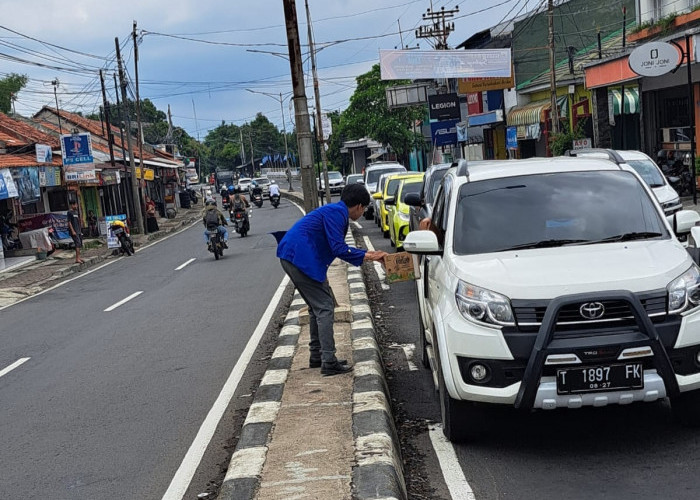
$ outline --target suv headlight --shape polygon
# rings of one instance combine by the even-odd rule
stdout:
[[[483,288],[469,284],[460,280],[455,293],[456,302],[459,310],[463,317],[468,320],[480,324],[485,324],[488,326],[514,326],[515,322],[509,299],[505,296]]]
[[[700,268],[694,263],[687,271],[677,278],[672,281],[667,287],[668,295],[668,310],[669,314],[677,313],[700,305]]]

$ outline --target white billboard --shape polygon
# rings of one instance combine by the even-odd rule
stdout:
[[[381,80],[452,78],[502,78],[511,76],[511,50],[507,49],[457,50],[431,50],[427,51],[405,50],[380,50]]]

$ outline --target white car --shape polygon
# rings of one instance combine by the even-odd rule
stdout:
[[[417,282],[423,364],[431,369],[439,393],[444,435],[454,441],[477,438],[490,420],[483,412],[488,405],[505,405],[530,411],[655,401],[669,396],[674,415],[687,424],[700,425],[700,268],[675,236],[689,232],[700,217],[695,211],[680,211],[667,218],[651,190],[633,168],[597,158],[555,158],[481,162],[470,167],[464,160],[447,172],[436,195],[432,215],[433,231],[410,231],[403,244],[408,252],[424,255],[420,278]],[[406,203],[420,204],[419,195],[407,195]]]
[[[377,191],[377,186],[380,176],[385,173],[399,173],[406,172],[406,168],[397,162],[376,162],[366,167],[364,171],[364,176],[363,180],[366,188],[369,193],[371,198],[373,194]],[[371,203],[366,208],[364,214],[366,219],[370,219],[374,217],[375,203]]]
[[[253,183],[257,184],[261,188],[263,193],[263,197],[268,196],[269,198],[269,187],[271,183],[270,179],[267,177],[257,177],[252,179],[248,189],[252,191],[252,187]]]
[[[341,193],[345,185],[345,180],[342,175],[339,171],[328,171],[329,186],[331,194],[337,193]],[[320,184],[318,182],[317,185],[320,185],[319,192],[319,195],[323,195],[325,192],[325,180],[323,174],[320,177]]]
[[[238,183],[237,185],[240,191],[248,191],[250,185],[253,179],[249,178],[248,178],[243,177],[239,178]]]
[[[634,168],[641,177],[651,188],[666,214],[670,215],[682,209],[682,205],[679,195],[669,184],[663,173],[656,163],[647,155],[640,151],[624,150],[594,149],[588,149],[584,150],[571,152],[571,155],[593,157],[608,159],[618,164],[624,163]]]

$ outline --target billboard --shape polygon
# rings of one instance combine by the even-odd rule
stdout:
[[[489,78],[460,78],[458,81],[458,92],[461,94],[466,94],[474,92],[479,92],[493,90],[497,90],[510,89],[515,87],[515,84],[512,72],[511,75],[507,77]]]
[[[482,49],[480,50],[429,50],[424,51],[408,50],[380,50],[381,80],[416,79],[493,77],[511,77],[511,49]]]
[[[18,192],[17,187],[12,177],[12,175],[9,169],[0,169],[0,200],[17,197],[19,196]]]
[[[433,122],[430,124],[432,141],[435,146],[440,146],[452,144],[457,144],[458,139],[457,132],[457,124],[459,120],[449,120],[437,122]]]
[[[91,138],[89,133],[78,133],[74,134],[66,134],[61,136],[62,161],[65,168],[65,181],[85,181],[96,180],[96,175],[94,167],[94,159],[92,153]]]
[[[38,163],[52,163],[52,151],[50,146],[41,144],[35,144],[36,159]]]
[[[460,113],[459,98],[456,93],[451,93],[449,94],[444,94],[432,95],[428,97],[430,118],[432,120],[440,120],[461,119]]]

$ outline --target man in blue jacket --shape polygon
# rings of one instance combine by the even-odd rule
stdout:
[[[310,357],[309,364],[311,368],[320,367],[322,375],[327,376],[350,372],[353,368],[343,360],[336,359],[333,327],[334,319],[334,299],[327,280],[327,269],[336,257],[358,267],[364,260],[381,261],[387,254],[381,251],[367,251],[349,246],[344,242],[350,219],[357,220],[363,213],[365,208],[370,202],[369,194],[363,184],[352,184],[345,187],[341,194],[340,202],[327,204],[311,212],[295,223],[279,242],[277,254],[283,268],[309,307],[310,331]]]

